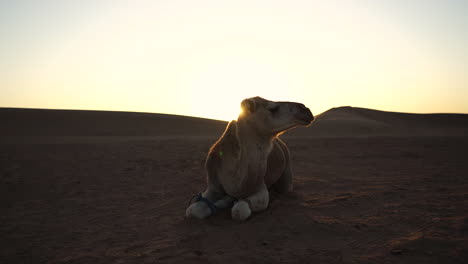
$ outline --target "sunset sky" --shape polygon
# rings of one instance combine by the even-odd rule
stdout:
[[[112,110],[178,114],[227,120],[236,118],[242,99],[258,95],[271,100],[303,102],[315,115],[334,107],[347,105],[393,111],[424,113],[447,112],[468,113],[468,0],[415,0],[271,1],[189,1],[168,0],[164,1],[113,1],[13,0],[0,2],[0,107]]]

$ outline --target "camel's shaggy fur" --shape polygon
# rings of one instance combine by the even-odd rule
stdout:
[[[211,147],[206,162],[208,187],[201,195],[210,201],[218,208],[226,208],[232,206],[232,218],[238,220],[246,220],[254,212],[266,209],[269,202],[269,188],[274,188],[280,192],[292,191],[292,175],[288,147],[277,136],[289,129],[299,126],[305,126],[310,125],[314,118],[310,110],[302,104],[290,102],[275,102],[266,100],[260,97],[244,99],[241,104],[243,111],[236,121],[231,121],[218,141]],[[192,217],[202,219],[211,215],[212,211],[205,201],[199,201],[190,205],[186,210],[186,217]]]

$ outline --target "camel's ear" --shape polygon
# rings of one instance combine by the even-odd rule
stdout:
[[[244,112],[248,112],[252,113],[255,112],[256,108],[256,104],[254,100],[249,98],[249,99],[242,100],[241,107]]]

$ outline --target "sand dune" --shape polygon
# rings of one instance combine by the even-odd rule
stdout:
[[[292,133],[303,136],[313,135],[318,136],[348,137],[359,136],[447,136],[463,136],[468,134],[468,114],[419,114],[379,111],[377,110],[347,106],[334,108],[318,115],[314,124],[310,129],[299,129]]]
[[[2,123],[1,136],[111,136],[115,137],[148,136],[162,136],[166,135],[181,136],[205,136],[209,135],[216,136],[222,132],[227,123],[222,121],[199,118],[161,114],[130,112],[67,110],[26,109],[0,108],[0,119]],[[370,136],[433,136],[437,135],[446,136],[463,136],[468,134],[468,114],[417,114],[389,112],[353,107],[338,107],[329,110],[316,116],[316,120],[310,128],[300,128],[289,132],[285,135],[298,136],[333,136],[337,137]]]
[[[0,119],[2,122],[1,136],[144,136],[167,135],[204,135],[217,133],[225,127],[226,123],[222,121],[191,117],[162,114],[130,112],[96,111],[72,110],[25,109],[11,108],[0,108]]]
[[[245,223],[232,222],[228,209],[204,221],[189,220],[182,218],[190,197],[205,188],[204,160],[210,146],[224,129],[226,122],[185,117],[143,113],[18,109],[0,108],[0,232],[2,239],[0,250],[0,263],[465,263],[468,258],[468,210],[467,115],[449,114],[420,115],[385,112],[360,108],[342,107],[332,109],[320,115],[311,127],[288,132],[283,137],[291,151],[295,191],[284,196],[271,192],[271,203],[266,211],[255,214]]]

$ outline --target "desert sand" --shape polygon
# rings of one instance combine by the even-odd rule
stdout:
[[[271,203],[266,211],[254,214],[248,221],[240,223],[231,220],[229,209],[205,220],[184,219],[184,211],[191,197],[205,188],[204,160],[209,148],[223,131],[226,122],[188,117],[143,113],[0,108],[0,232],[1,236],[0,263],[468,263],[468,114],[405,114],[350,107],[338,107],[321,114],[311,127],[296,129],[281,136],[290,148],[294,173],[294,192],[282,195],[271,193]]]

